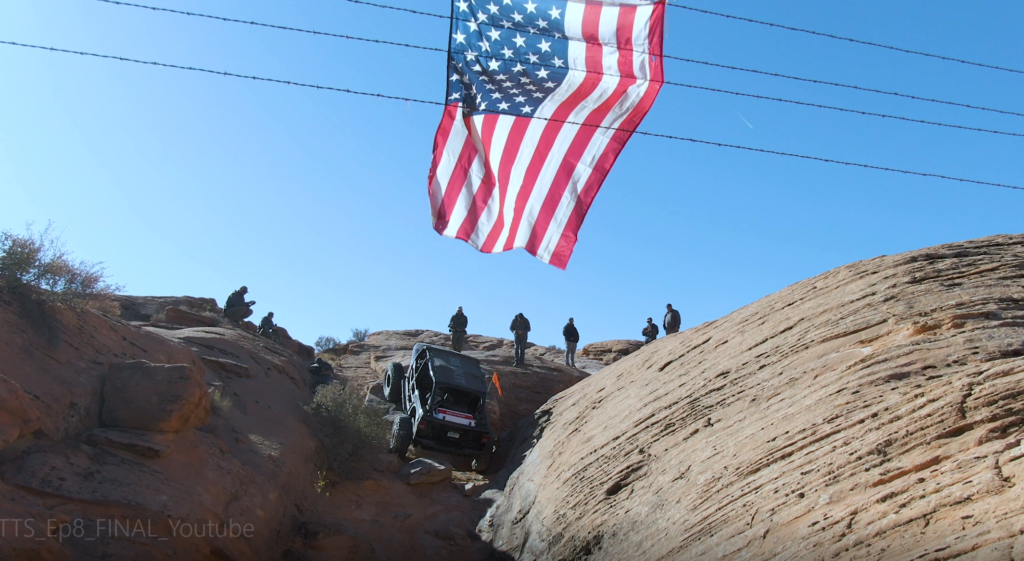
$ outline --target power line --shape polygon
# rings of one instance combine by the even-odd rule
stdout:
[[[777,73],[720,64],[697,60],[664,55],[664,58],[725,69],[751,73],[816,84],[850,89],[926,102],[956,106],[970,109],[1024,117],[1024,113],[1010,111],[930,98],[846,84],[807,78]]]
[[[708,66],[730,70],[751,73],[821,85],[844,88],[926,102],[948,105],[977,110],[1024,117],[1024,113],[991,108],[969,104],[919,96],[841,83],[800,77],[784,74],[715,63],[670,55],[662,54],[662,58],[688,63]],[[471,21],[438,14],[413,10],[359,0],[344,0],[351,3],[439,18],[467,22]],[[556,36],[543,30],[536,30],[534,33],[550,37]],[[646,51],[633,50],[642,54],[651,55]],[[570,40],[594,43],[574,38]],[[669,4],[678,7],[683,6],[675,4]],[[484,22],[479,25],[490,25]]]
[[[956,129],[1009,136],[1024,137],[1024,134],[945,123],[839,107],[714,88],[665,80],[651,81],[673,86],[777,102],[861,115]],[[96,0],[108,4],[138,8],[154,11],[210,19],[225,22],[242,24],[295,32],[402,47],[435,52],[448,52],[445,49],[349,35],[311,30],[205,14],[189,12],[112,0]],[[474,53],[478,58],[505,61],[506,59]],[[577,69],[574,71],[613,76],[611,74],[583,69]],[[350,0],[357,3],[366,4],[376,7],[386,7],[379,4],[371,4],[357,0]],[[537,65],[557,69],[554,65],[535,63]],[[425,12],[412,11],[418,14],[425,14]]]
[[[662,57],[695,64],[728,70],[762,75],[815,84],[838,87],[911,99],[964,107],[968,109],[1024,117],[1024,113],[992,109],[981,106],[907,94],[819,80],[730,66],[713,62],[663,54]],[[163,8],[113,0],[95,0],[104,3],[178,14],[219,20],[234,24],[242,24],[250,26],[315,35],[373,43],[437,52],[447,52],[447,49],[361,37],[268,24],[222,16]],[[419,15],[427,15],[450,20],[450,16],[375,3],[358,0],[345,0],[348,2],[380,8],[409,12]],[[941,126],[1001,134],[1016,135],[1011,133],[951,125],[884,115],[879,115],[862,112],[866,115],[916,122],[932,125]],[[769,97],[764,98],[788,103],[805,104],[838,111],[848,111],[854,113],[862,113],[855,110],[846,110],[841,107],[833,107],[784,99],[776,99]],[[734,95],[749,96],[755,95],[689,85],[665,81],[669,85],[700,89],[706,89]],[[552,34],[546,33],[542,30],[537,30],[538,34],[550,37],[556,37]],[[589,44],[597,43],[580,39],[569,39],[573,41],[582,41]],[[649,52],[629,49],[642,54],[650,54]],[[459,21],[470,21],[454,17]]]
[[[96,0],[100,2],[114,5],[138,8],[154,11],[209,19],[232,23],[236,23],[321,36],[325,36],[373,43],[390,45],[436,52],[448,52],[444,49],[408,44],[376,39],[359,37],[342,34],[297,28],[280,25],[241,20],[219,16],[177,10],[159,7],[122,2],[115,0]]]
[[[665,84],[699,90],[784,103],[842,112],[889,119],[935,126],[965,130],[1018,137],[1024,137],[1024,134],[1019,133],[980,128],[918,119],[846,108],[799,101],[760,95],[687,84],[665,81]]]
[[[869,46],[958,63],[1019,74],[1024,74],[1024,71],[1010,68],[969,61],[961,59],[918,51],[862,40],[821,32],[799,28],[732,15],[697,8],[680,4],[668,3],[669,6],[700,13],[782,29]]]
[[[429,16],[442,19],[451,19],[450,16],[415,10],[370,2],[362,0],[344,0],[352,3],[366,5],[379,8],[410,13],[418,15]]]
[[[1024,187],[1019,186],[902,169],[832,159],[697,139],[638,130],[618,129],[612,127],[541,117],[532,117],[537,119],[573,125],[612,130],[619,130],[643,136],[721,147],[841,165],[909,175],[1018,190],[1024,190]],[[281,84],[328,91],[435,106],[445,106],[445,103],[398,96],[366,92],[344,88],[316,85],[279,79],[261,77],[151,61],[145,61],[124,57],[19,43],[15,42],[0,40],[0,44],[25,48],[114,60],[152,66],[197,72],[229,77]],[[513,115],[508,113],[494,112],[495,113]]]
[[[245,75],[223,71],[212,70],[195,67],[150,61],[146,61],[111,55],[107,55],[20,43],[0,40],[0,44],[85,56],[160,67],[204,73],[237,78],[317,89],[357,95],[432,105],[444,105],[443,103],[413,99],[376,93],[369,93],[343,88],[316,85],[285,80]]]

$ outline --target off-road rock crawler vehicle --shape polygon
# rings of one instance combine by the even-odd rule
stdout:
[[[483,371],[478,360],[442,347],[419,343],[414,346],[408,372],[399,361],[388,364],[383,385],[387,400],[400,408],[403,414],[394,418],[390,443],[391,451],[404,458],[409,445],[414,443],[423,448],[446,453],[474,457],[473,468],[478,471],[487,471],[497,441],[491,429],[493,423],[497,423],[498,410],[496,398],[489,398],[490,378]]]

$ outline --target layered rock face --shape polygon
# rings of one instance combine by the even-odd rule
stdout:
[[[0,559],[272,559],[291,543],[293,522],[314,491],[317,442],[302,420],[313,390],[302,359],[270,341],[232,327],[187,328],[130,323],[94,312],[42,305],[24,295],[0,292],[0,473]],[[135,299],[161,311],[181,299]],[[220,404],[211,412],[210,388],[219,390]]]
[[[317,474],[326,465],[323,445],[308,425],[304,406],[313,399],[313,381],[306,371],[310,350],[281,331],[279,343],[255,335],[251,322],[238,327],[221,319],[213,299],[122,296],[122,317],[44,305],[25,294],[0,291],[0,559],[201,559],[205,560],[294,559],[485,559],[491,550],[473,531],[491,502],[477,497],[488,483],[484,477],[424,457],[400,473],[401,461],[376,449],[366,449],[349,473]],[[471,335],[469,352],[500,376],[504,392],[498,432],[527,417],[552,396],[584,378],[585,373],[553,364],[540,355],[551,350],[536,346],[523,370],[510,368],[511,341]],[[331,358],[340,365],[335,379],[357,393],[356,402],[376,399],[363,393],[379,382],[384,365],[391,360],[408,361],[415,342],[446,343],[446,336],[433,331],[379,332]]]
[[[608,341],[596,342],[585,345],[581,350],[579,354],[584,357],[591,358],[598,360],[605,364],[610,364],[619,360],[643,347],[643,341],[633,340],[610,340]]]
[[[518,559],[950,559],[1024,559],[1024,375],[1024,236],[999,236],[853,263],[797,284],[713,322],[659,340],[553,398],[538,414],[540,436],[483,526],[495,547]]]

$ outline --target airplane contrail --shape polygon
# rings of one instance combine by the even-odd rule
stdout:
[[[737,112],[739,111],[734,110],[736,113],[746,125],[752,129],[754,129],[754,128],[742,115]]]

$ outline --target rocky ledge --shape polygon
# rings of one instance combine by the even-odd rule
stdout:
[[[538,414],[532,437],[538,438],[483,525],[483,533],[504,554],[517,559],[880,559],[1024,559],[1024,348],[1024,236],[998,236],[857,262],[796,284],[718,320],[656,341],[555,397]]]

